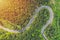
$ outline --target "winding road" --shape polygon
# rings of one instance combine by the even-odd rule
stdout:
[[[30,25],[34,22],[35,18],[36,16],[37,18],[37,16],[40,10],[41,11],[43,8],[49,10],[49,15],[50,15],[49,19],[43,27],[42,26],[41,33],[45,40],[49,40],[48,39],[45,35],[44,33],[45,29],[49,26],[48,25],[52,23],[54,16],[54,14],[52,10],[49,6],[41,6],[37,8],[34,13],[35,13],[32,18],[31,18],[29,22],[26,26],[26,27],[21,30],[17,31],[18,30],[11,30],[7,28],[4,28],[4,27],[0,25],[0,29],[2,29],[9,32],[16,33],[23,32],[28,28],[30,28]]]

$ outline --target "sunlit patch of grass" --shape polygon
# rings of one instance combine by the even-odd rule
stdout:
[[[20,30],[21,28],[21,26],[19,25],[14,24],[6,20],[0,19],[0,24],[1,22],[0,26],[2,24],[3,27],[14,30]]]

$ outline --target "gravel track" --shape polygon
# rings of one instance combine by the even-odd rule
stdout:
[[[44,9],[42,8],[49,10],[50,15],[49,13],[50,16],[49,19],[43,27],[42,26],[41,33],[45,40],[49,40],[48,39],[45,35],[44,33],[45,29],[49,26],[48,25],[52,23],[54,16],[54,14],[52,10],[49,6],[40,6],[42,7],[38,7],[35,11],[34,13],[35,13],[32,18],[31,18],[29,22],[26,26],[26,27],[21,30],[17,31],[18,30],[11,30],[7,28],[4,28],[4,27],[0,25],[0,29],[2,29],[9,32],[16,33],[23,32],[28,28],[29,28],[32,23],[34,22],[35,18],[35,16],[36,18],[39,12],[40,11],[42,10],[40,9]]]

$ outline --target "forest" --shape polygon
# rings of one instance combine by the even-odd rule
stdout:
[[[45,39],[41,33],[41,30],[44,25],[45,25],[49,18],[49,11],[47,9],[43,9],[40,11],[39,12],[37,16],[36,18],[35,16],[35,21],[34,19],[33,24],[32,22],[30,26],[29,27],[31,28],[28,28],[24,31],[24,29],[29,22],[31,18],[32,18],[35,13],[34,14],[35,10],[36,8],[37,10],[37,7],[45,6],[49,6],[53,11],[54,15],[53,14],[54,17],[52,23],[49,25],[47,27],[44,31],[44,33],[48,40],[60,40],[60,7],[59,9],[60,5],[60,0],[0,0],[0,26],[1,24],[0,29],[0,40],[45,40]],[[14,33],[17,32],[12,30],[17,30],[18,32],[19,33]],[[19,32],[22,30],[23,32]]]

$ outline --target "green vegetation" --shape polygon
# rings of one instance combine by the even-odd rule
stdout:
[[[0,40],[44,40],[44,39],[41,34],[41,29],[44,24],[45,24],[49,17],[49,13],[48,10],[44,9],[42,9],[39,13],[35,20],[32,24],[30,28],[31,29],[29,29],[22,33],[12,33],[5,31],[1,29],[0,30]],[[45,33],[49,40],[60,40],[60,0],[56,0],[52,1],[51,0],[47,1],[47,0],[40,2],[40,0],[39,1],[35,0],[39,3],[37,3],[39,7],[39,4],[46,5],[50,6],[53,10],[54,12],[54,19],[51,25],[49,25],[45,32]],[[2,22],[2,26],[3,24],[5,28],[6,27],[10,29],[15,29],[17,28],[18,31],[20,28],[21,30],[20,25],[17,25],[13,23],[10,23],[10,22],[6,20],[0,19],[0,25]],[[11,25],[13,28],[10,28]],[[16,28],[15,28],[15,27],[16,27]]]

